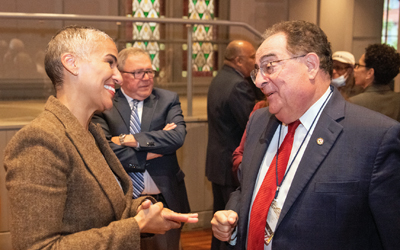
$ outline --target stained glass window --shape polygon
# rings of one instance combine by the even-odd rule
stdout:
[[[153,66],[156,70],[160,70],[160,51],[164,50],[164,45],[159,42],[161,36],[160,32],[162,24],[151,22],[147,23],[137,22],[132,24],[132,42],[127,43],[126,47],[138,47],[143,49],[147,51],[151,57]],[[135,17],[148,18],[158,18],[163,15],[163,10],[162,6],[163,0],[132,0],[132,12],[131,16]]]
[[[397,49],[398,36],[399,16],[399,0],[385,0],[384,3],[383,23],[382,32],[382,43],[385,43],[390,45],[396,48]]]
[[[216,26],[208,25],[193,25],[193,49],[192,60],[193,76],[211,76],[216,73],[217,69],[216,67],[217,45],[211,42],[215,39]],[[212,20],[216,19],[215,15],[216,11],[216,7],[217,1],[211,0],[185,0],[184,3],[188,8],[184,14],[186,16],[190,19],[203,20]],[[185,77],[185,72],[183,74]]]

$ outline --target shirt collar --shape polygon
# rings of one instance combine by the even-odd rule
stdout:
[[[132,98],[125,93],[121,87],[121,91],[127,100],[129,105],[131,108],[132,110],[132,102],[133,98]],[[143,101],[139,101],[138,103],[138,107],[142,102],[143,104]]]
[[[310,129],[313,122],[316,116],[321,114],[321,111],[318,115],[319,110],[324,107],[322,107],[322,105],[326,105],[331,96],[330,94],[332,91],[330,87],[328,87],[328,88],[324,94],[301,116],[299,120],[300,120],[301,124],[308,130]],[[326,102],[324,101],[327,100]]]

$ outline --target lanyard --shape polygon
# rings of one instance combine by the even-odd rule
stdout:
[[[280,128],[279,132],[277,148],[275,169],[276,175],[276,185],[277,187],[274,199],[276,199],[278,195],[279,191],[280,188],[288,173],[304,143],[307,137],[317,118],[324,107],[329,98],[332,95],[333,91],[332,89],[331,91],[320,108],[315,116],[311,125],[303,139],[300,145],[300,146],[291,162],[287,168],[287,169],[280,184],[279,185],[278,172],[278,165],[279,145],[281,135],[282,125],[281,123]]]

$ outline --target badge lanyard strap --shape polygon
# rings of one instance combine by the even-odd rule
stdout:
[[[281,124],[278,137],[277,151],[276,156],[276,162],[275,166],[276,170],[276,185],[277,187],[274,199],[276,199],[278,195],[280,187],[285,179],[292,165],[296,158],[306,139],[308,135],[316,120],[326,103],[333,92],[333,90],[331,90],[331,91],[318,111],[315,117],[314,118],[309,130],[307,130],[307,132],[300,145],[300,146],[291,162],[286,171],[280,184],[279,185],[278,168],[278,163],[279,147],[279,143],[281,135],[282,125],[283,124]]]

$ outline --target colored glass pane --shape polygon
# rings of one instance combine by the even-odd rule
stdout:
[[[132,40],[137,41],[131,46],[142,48],[148,52],[152,60],[153,67],[157,70],[160,68],[159,53],[160,50],[158,41],[160,38],[160,23],[147,23],[137,22],[133,24]],[[132,0],[132,13],[133,17],[152,18],[159,18],[160,8],[160,0]]]
[[[192,67],[194,71],[203,72],[209,72],[211,76],[214,65],[213,55],[214,53],[214,44],[208,41],[214,40],[213,26],[209,25],[195,25],[193,28],[193,40],[195,41],[193,44]],[[206,1],[204,0],[188,0],[188,19],[205,20],[213,20],[215,16],[214,13],[215,9],[213,0]]]

